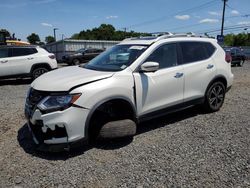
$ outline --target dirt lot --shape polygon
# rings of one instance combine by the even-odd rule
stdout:
[[[26,92],[29,86],[29,80],[18,80],[0,81],[0,182],[0,187],[11,187],[15,186],[24,187],[147,187],[250,187],[250,62],[246,62],[244,67],[232,67],[235,78],[233,88],[227,93],[225,102],[223,107],[219,112],[210,114],[202,114],[198,108],[192,108],[141,124],[137,134],[133,140],[99,143],[95,146],[82,148],[78,151],[71,153],[49,154],[36,151],[26,126],[23,110]]]

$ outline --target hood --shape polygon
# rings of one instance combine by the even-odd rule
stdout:
[[[77,66],[70,66],[72,67],[67,67],[58,69],[47,73],[42,75],[32,82],[31,87],[37,90],[44,91],[68,91],[75,86],[87,83],[110,77],[115,73],[111,72],[107,72],[91,70],[87,69]]]

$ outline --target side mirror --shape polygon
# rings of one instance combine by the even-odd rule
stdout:
[[[154,72],[158,70],[159,68],[159,63],[155,62],[147,62],[143,63],[140,67],[140,71],[143,72]]]

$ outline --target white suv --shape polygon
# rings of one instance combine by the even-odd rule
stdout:
[[[232,86],[233,76],[231,72],[231,65],[225,61],[225,52],[214,39],[184,35],[164,35],[159,37],[133,38],[124,40],[119,44],[104,52],[85,65],[64,68],[44,74],[32,83],[26,100],[25,111],[29,127],[36,143],[44,144],[50,148],[61,146],[68,148],[73,142],[90,140],[99,136],[104,136],[116,137],[119,132],[122,136],[135,134],[136,123],[201,103],[208,110],[213,112],[219,110],[223,103],[226,91]]]
[[[31,77],[34,79],[44,73],[54,69],[57,68],[57,62],[55,58],[55,54],[49,53],[44,49],[40,47],[34,46],[0,46],[0,78],[21,77]]]

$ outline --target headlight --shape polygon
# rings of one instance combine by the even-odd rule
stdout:
[[[64,110],[68,108],[79,98],[81,94],[73,94],[73,95],[49,96],[48,96],[41,101],[38,105],[38,108],[42,111],[49,112],[61,110]]]

